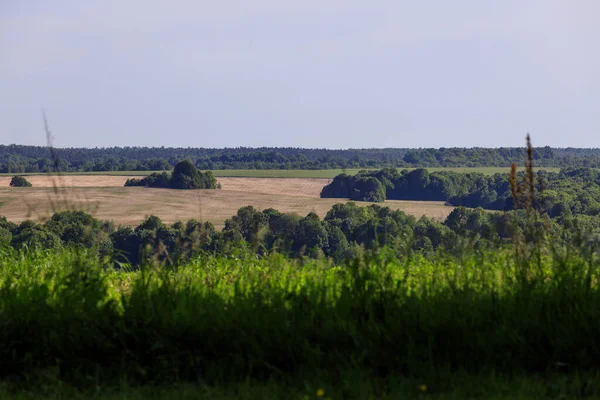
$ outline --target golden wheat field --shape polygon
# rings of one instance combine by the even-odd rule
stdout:
[[[211,222],[217,226],[222,226],[225,220],[235,214],[238,209],[244,206],[251,205],[261,210],[272,207],[283,212],[291,212],[304,215],[312,211],[323,217],[334,204],[345,201],[341,199],[319,199],[320,190],[331,180],[325,179],[282,178],[219,178],[222,190],[177,190],[134,187],[122,187],[128,176],[44,176],[31,176],[27,178],[32,184],[33,188],[9,188],[10,177],[0,177],[0,214],[15,222],[20,222],[27,219],[46,220],[53,212],[68,209],[80,209],[89,212],[99,219],[112,220],[119,224],[136,225],[152,214],[167,222],[183,221],[193,218]],[[454,209],[439,202],[407,201],[387,201],[382,204],[418,217],[425,215],[443,220]],[[364,206],[370,203],[357,203]]]

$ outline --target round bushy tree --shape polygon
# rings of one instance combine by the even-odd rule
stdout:
[[[83,211],[62,211],[54,214],[50,220],[46,222],[46,227],[55,234],[60,237],[63,243],[69,245],[81,245],[90,248],[107,247],[108,233],[104,231],[102,221],[96,219],[91,215]]]
[[[30,248],[51,249],[56,249],[62,247],[61,239],[55,234],[41,225],[34,224],[32,225],[28,225],[20,224],[20,233],[12,238],[11,245],[18,249],[26,246]]]
[[[171,178],[170,187],[177,189],[214,189],[218,186],[216,180],[211,171],[208,171],[203,173],[197,170],[194,164],[188,160],[180,161],[175,167]]]
[[[159,217],[152,215],[149,217],[143,222],[135,228],[135,231],[147,230],[155,232],[155,231],[164,226],[163,222],[162,221]]]
[[[371,177],[361,177],[355,182],[354,187],[351,193],[351,199],[359,201],[380,202],[385,201],[386,197],[386,191],[385,187],[377,178]]]
[[[189,160],[185,160],[180,162],[175,166],[171,179],[171,187],[177,189],[197,189],[201,188],[201,182],[200,175],[197,169],[193,163]]]
[[[311,212],[305,217],[300,220],[297,227],[294,239],[294,246],[297,251],[304,249],[311,254],[315,255],[318,250],[327,249],[329,245],[327,231],[320,219],[315,213]]]
[[[25,177],[21,176],[14,176],[11,180],[10,184],[8,184],[12,187],[32,187],[32,185]]]

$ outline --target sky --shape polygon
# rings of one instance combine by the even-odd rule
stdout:
[[[600,147],[600,0],[441,0],[435,1],[367,0],[169,0],[0,0],[0,144],[45,145],[42,110],[46,111],[56,147],[167,146],[197,147],[284,146],[319,148],[460,147],[523,146],[526,133],[531,133],[534,145],[562,147]]]

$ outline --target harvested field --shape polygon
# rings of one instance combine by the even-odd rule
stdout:
[[[287,179],[273,178],[233,178],[223,177],[217,180],[221,183],[223,191],[227,191],[260,193],[278,195],[290,195],[304,197],[319,197],[322,188],[330,182],[330,179],[305,179],[291,178]],[[124,187],[125,180],[136,176],[84,175],[75,175],[57,176],[39,175],[37,176],[30,176],[26,179],[32,184],[34,188],[51,188],[56,186],[61,188],[74,187],[100,188],[107,187]],[[0,177],[0,188],[4,187],[8,189],[11,177]]]
[[[323,217],[332,205],[345,201],[341,199],[320,199],[319,194],[323,186],[328,183],[329,179],[219,178],[223,190],[196,190],[192,191],[133,187],[122,187],[128,176],[62,176],[56,181],[59,188],[54,190],[51,176],[32,176],[28,178],[35,187],[31,188],[8,188],[9,178],[0,177],[0,214],[17,223],[27,219],[43,220],[49,217],[54,211],[75,208],[90,212],[97,218],[115,221],[120,224],[137,225],[149,215],[156,215],[168,223],[194,218],[209,221],[219,227],[241,207],[251,205],[261,210],[272,207],[284,212],[293,212],[304,215],[312,211]],[[443,220],[453,210],[439,202],[404,201],[388,201],[382,204],[418,217],[425,215]],[[364,206],[370,203],[357,203]]]
[[[122,176],[100,175],[62,175],[58,176],[54,175],[32,175],[25,178],[32,184],[34,188],[61,187],[123,187],[126,180],[136,176]],[[9,187],[11,177],[3,176],[0,179],[0,187]]]

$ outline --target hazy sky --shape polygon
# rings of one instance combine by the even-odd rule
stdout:
[[[535,145],[600,147],[600,0],[403,1],[303,0],[160,0],[0,0],[0,144],[45,144],[41,112],[45,107],[57,146],[184,146],[197,147],[286,146],[344,148],[361,147],[522,146],[526,132],[531,132]]]

